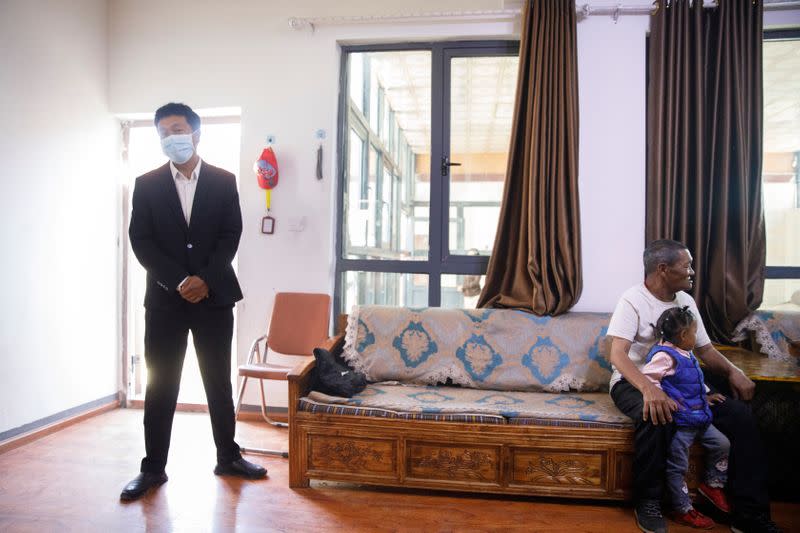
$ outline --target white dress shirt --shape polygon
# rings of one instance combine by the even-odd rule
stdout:
[[[193,203],[201,165],[201,161],[199,158],[197,164],[188,178],[181,173],[171,160],[169,164],[173,178],[187,225],[190,223]],[[188,278],[188,276],[178,284],[177,290],[180,290],[184,283]]]
[[[190,223],[193,203],[201,165],[201,160],[198,158],[197,164],[191,173],[189,177],[184,176],[177,168],[171,160],[169,164],[181,205],[182,209],[187,225]]]

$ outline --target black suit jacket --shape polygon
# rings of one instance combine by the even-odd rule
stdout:
[[[195,275],[203,279],[209,287],[209,297],[197,305],[229,306],[242,299],[241,289],[231,264],[237,250],[242,230],[241,210],[234,175],[203,161],[200,168],[189,225],[185,220],[176,188],[168,163],[136,179],[132,200],[133,205],[129,230],[130,242],[135,255],[147,272],[147,284],[144,304],[147,309],[177,307],[185,301],[177,291],[177,287],[186,276]]]

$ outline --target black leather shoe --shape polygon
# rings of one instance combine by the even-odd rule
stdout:
[[[781,529],[773,522],[767,514],[761,514],[753,516],[735,516],[730,528],[733,533],[781,533]]]
[[[263,478],[267,475],[267,470],[259,465],[250,462],[242,458],[241,458],[226,464],[217,464],[214,470],[215,475],[232,475],[252,479],[258,479]]]
[[[141,472],[138,476],[128,483],[122,491],[120,495],[120,500],[125,501],[130,501],[138,499],[144,495],[149,490],[160,486],[168,480],[166,473],[162,472],[161,473]]]

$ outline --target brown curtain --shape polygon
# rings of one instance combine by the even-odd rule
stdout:
[[[582,288],[581,255],[578,192],[578,101],[575,0],[527,0],[523,8],[517,92],[503,202],[493,251],[478,306],[524,309],[540,315],[553,315],[565,312],[577,302]]]
[[[765,264],[765,234],[761,190],[762,138],[762,0],[720,0],[717,8],[703,9],[703,1],[673,0],[667,5],[661,0],[661,8],[652,16],[649,49],[647,207],[646,239],[671,238],[685,243],[694,256],[696,274],[694,294],[708,331],[716,341],[729,341],[735,325],[761,304],[763,290],[763,272]]]

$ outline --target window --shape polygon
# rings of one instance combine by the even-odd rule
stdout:
[[[503,191],[510,138],[518,62],[518,43],[505,41],[386,46],[345,46],[342,67],[344,73],[340,104],[342,155],[339,197],[335,301],[338,310],[346,312],[356,303],[421,307],[429,306],[474,307],[493,245]]]
[[[764,106],[763,113],[764,129],[762,177],[767,246],[765,290],[761,309],[772,310],[800,310],[800,217],[800,78],[796,77],[800,69],[800,30],[764,31],[763,60]]]

